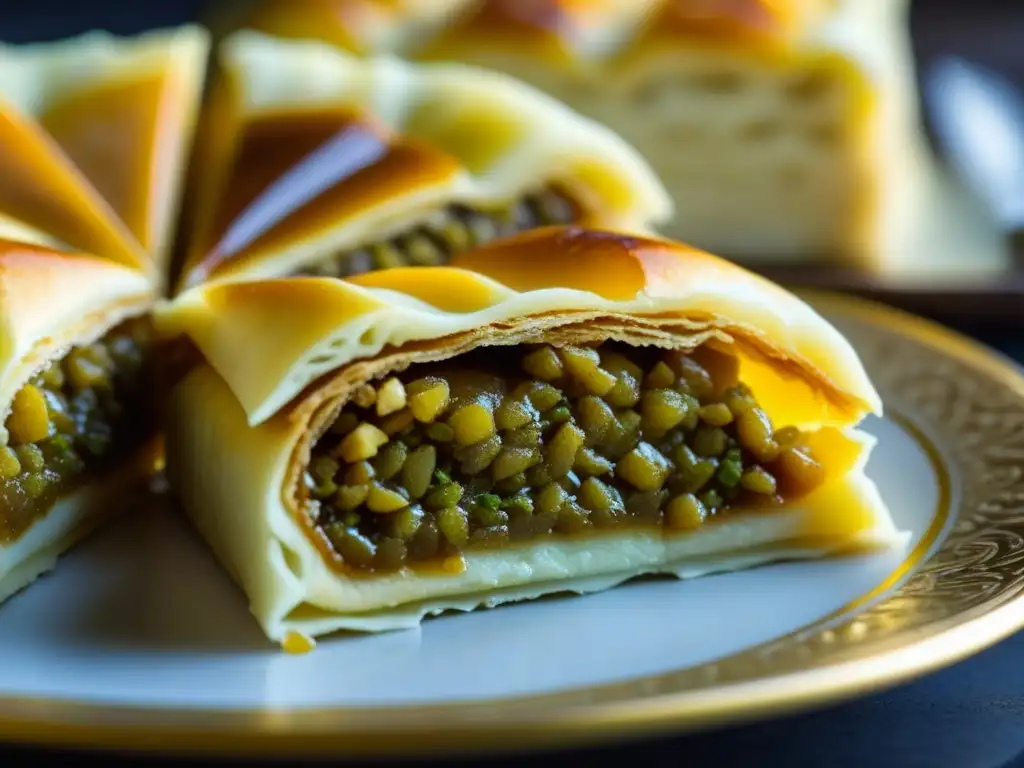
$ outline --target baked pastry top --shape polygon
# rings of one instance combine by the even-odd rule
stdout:
[[[822,316],[784,290],[712,255],[665,240],[572,226],[539,228],[458,254],[447,267],[391,268],[342,279],[307,277],[210,282],[183,292],[157,314],[160,334],[194,344],[196,364],[174,388],[167,440],[167,473],[187,512],[247,596],[268,637],[283,642],[294,632],[307,637],[342,629],[383,630],[414,625],[427,614],[524,599],[556,591],[594,592],[645,572],[694,575],[791,557],[897,545],[902,539],[864,468],[874,440],[856,428],[868,413],[881,413],[881,401],[850,344]]]
[[[213,93],[194,171],[199,179],[180,288],[202,281],[308,273],[342,276],[385,266],[443,263],[453,253],[497,236],[546,223],[599,222],[608,227],[642,230],[668,219],[672,204],[653,171],[630,146],[609,131],[542,94],[503,75],[460,65],[415,65],[387,57],[361,59],[319,43],[284,41],[245,31],[226,40],[220,52],[220,79]]]

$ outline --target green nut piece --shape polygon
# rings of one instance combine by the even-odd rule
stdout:
[[[428,508],[435,509],[447,507],[453,507],[460,503],[464,493],[464,490],[461,484],[449,481],[439,485],[430,491],[424,499],[424,503]]]
[[[42,390],[28,383],[16,393],[12,401],[11,412],[6,421],[6,426],[12,442],[16,444],[34,443],[46,438],[53,428],[49,418],[46,400]]]
[[[671,499],[665,509],[665,518],[667,526],[673,530],[685,531],[700,528],[707,516],[707,510],[701,501],[691,493],[685,493]]]
[[[437,460],[437,449],[431,445],[421,445],[409,454],[404,463],[401,472],[401,482],[406,489],[411,499],[418,499],[426,493],[431,483]]]
[[[398,439],[386,444],[378,454],[374,463],[377,477],[384,482],[390,480],[400,472],[409,454],[408,447]]]
[[[616,467],[616,475],[624,480],[637,489],[643,491],[659,491],[664,484],[672,468],[672,464],[649,443],[641,442],[638,446],[621,458]]]
[[[486,404],[478,401],[461,406],[448,417],[448,424],[453,430],[456,443],[461,446],[468,446],[486,440],[495,434],[496,428],[493,414]]]
[[[505,446],[490,466],[493,478],[496,481],[505,479],[517,474],[522,473],[541,460],[539,451],[534,448]]]
[[[669,389],[654,389],[643,393],[641,404],[641,423],[645,436],[660,437],[683,422],[687,416],[690,408],[690,401],[677,391]]]
[[[535,419],[535,410],[528,401],[506,398],[495,412],[495,423],[498,429],[503,431],[521,428],[532,423]]]
[[[596,348],[568,346],[559,349],[558,353],[561,358],[570,377],[576,380],[587,392],[600,397],[607,395],[617,383],[616,377],[600,367],[600,358]]]
[[[563,424],[555,434],[548,446],[545,457],[547,474],[553,479],[561,478],[572,469],[577,452],[584,444],[585,436],[582,430],[574,424]]]
[[[437,513],[437,524],[440,532],[454,547],[464,547],[468,541],[470,530],[469,517],[465,510],[455,506],[441,508]]]
[[[8,446],[0,446],[0,479],[7,480],[16,477],[22,470],[21,464],[14,450]]]
[[[552,347],[544,346],[522,357],[522,368],[532,376],[544,382],[551,382],[560,378],[565,373],[562,361]]]

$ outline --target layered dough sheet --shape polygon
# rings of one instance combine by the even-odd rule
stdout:
[[[154,300],[152,285],[143,272],[78,253],[54,251],[42,244],[0,240],[0,332],[4,347],[0,359],[0,413],[5,421],[0,433],[0,600],[8,598],[55,565],[57,557],[94,527],[122,509],[128,496],[144,487],[154,464],[144,412],[138,408],[137,377],[141,371],[144,319]],[[5,234],[24,230],[9,225]],[[126,429],[124,418],[134,421]]]
[[[377,266],[442,263],[450,253],[541,223],[589,223],[640,232],[668,219],[673,206],[657,175],[631,146],[609,130],[540,92],[505,75],[460,64],[415,64],[387,56],[361,59],[321,43],[281,40],[245,31],[227,39],[220,49],[220,76],[211,97],[195,162],[196,190],[186,258],[179,282],[182,289],[203,281],[291,275],[349,255],[330,274],[336,276]],[[554,213],[535,203],[552,192],[569,211]]]
[[[0,135],[0,170],[6,182],[0,192],[0,212],[44,232],[73,248],[144,270],[160,284],[164,279],[197,117],[209,42],[205,30],[187,25],[177,30],[153,32],[130,38],[95,32],[59,42],[0,46],[0,112],[5,117]]]
[[[676,0],[605,1],[549,0],[524,5],[517,0],[458,0],[432,5],[350,0],[327,7],[315,1],[268,0],[247,21],[252,27],[291,39],[320,39],[365,56],[391,51],[418,61],[461,61],[506,72],[551,94],[574,109],[610,127],[639,150],[658,172],[674,200],[677,215],[660,229],[668,235],[752,264],[839,264],[868,270],[908,284],[990,279],[1008,266],[1010,255],[995,221],[941,169],[927,146],[919,114],[906,0],[839,0],[835,2],[692,2]]]
[[[867,413],[881,413],[881,402],[853,348],[828,322],[792,294],[721,259],[669,241],[567,226],[527,232],[456,256],[450,267],[391,269],[344,280],[317,278],[215,282],[190,289],[159,311],[160,333],[187,339],[201,362],[173,388],[166,448],[168,478],[190,517],[249,598],[252,611],[270,638],[285,643],[292,632],[308,637],[341,629],[377,631],[411,626],[427,615],[449,609],[466,610],[563,591],[592,592],[641,574],[664,573],[687,577],[798,556],[817,557],[897,545],[904,541],[864,468],[874,441],[857,427]],[[513,516],[542,527],[515,538]],[[433,542],[420,555],[417,533],[435,525]]]
[[[206,283],[181,295],[161,310],[157,320],[165,336],[186,335],[225,380],[255,426],[283,408],[313,382],[350,361],[374,374],[385,351],[407,362],[406,346],[427,359],[451,354],[451,349],[486,345],[503,335],[529,336],[570,324],[586,336],[586,323],[612,316],[612,327],[634,320],[630,330],[651,344],[668,345],[667,333],[680,330],[694,346],[721,332],[725,341],[739,329],[766,361],[748,360],[746,376],[778,379],[780,367],[790,387],[797,387],[798,398],[772,384],[767,393],[787,422],[826,424],[881,408],[881,402],[851,345],[808,305],[780,287],[708,253],[671,242],[578,227],[555,227],[535,230],[460,254],[449,267],[389,269],[342,280],[308,278]],[[592,340],[607,334],[607,328],[595,323]]]
[[[50,569],[65,550],[119,510],[147,484],[156,461],[149,372],[152,305],[165,284],[174,229],[205,76],[209,39],[202,27],[184,26],[128,38],[96,31],[61,41],[0,47],[0,418],[0,600],[7,599]]]
[[[213,369],[202,366],[176,388],[171,413],[175,424],[167,443],[169,478],[190,516],[229,573],[246,590],[251,610],[270,639],[283,642],[291,631],[310,637],[341,630],[382,631],[416,626],[423,617],[451,609],[465,611],[561,592],[596,592],[642,574],[664,573],[688,578],[793,558],[808,558],[902,544],[907,539],[893,524],[873,482],[862,473],[874,439],[853,429],[842,436],[858,446],[851,470],[790,507],[727,517],[695,532],[675,535],[654,531],[611,532],[569,540],[549,540],[492,552],[466,553],[457,573],[403,571],[392,575],[344,578],[333,571],[283,504],[282,493],[298,429],[279,417],[251,430],[242,409]]]
[[[11,597],[57,566],[59,557],[103,523],[124,510],[131,498],[145,490],[155,460],[150,451],[143,450],[119,469],[60,499],[18,539],[0,544],[0,603]]]

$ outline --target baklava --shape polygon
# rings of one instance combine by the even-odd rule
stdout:
[[[903,539],[864,468],[874,440],[857,427],[867,415],[881,413],[880,399],[851,345],[822,317],[790,293],[723,260],[676,243],[578,227],[549,227],[511,237],[456,255],[448,267],[395,268],[339,279],[312,277],[210,282],[182,294],[157,314],[160,335],[188,338],[201,362],[179,381],[172,395],[167,440],[167,475],[187,514],[247,595],[253,612],[269,638],[289,646],[338,629],[377,631],[414,626],[427,615],[527,599],[554,592],[594,592],[643,574],[664,573],[687,577],[797,557],[814,557],[899,545]]]
[[[147,361],[152,338],[150,312],[154,299],[152,282],[144,272],[108,260],[0,237],[0,330],[4,341],[0,358],[0,411],[4,417],[0,437],[0,600],[5,599],[54,566],[58,556],[92,528],[124,507],[132,493],[144,489],[153,467],[155,423],[148,398],[150,372]]]
[[[96,32],[59,42],[0,46],[0,334],[0,414],[0,600],[4,600],[53,567],[58,556],[98,524],[126,507],[146,488],[159,457],[150,309],[164,288],[185,166],[191,145],[207,58],[207,34],[195,26],[127,38]]]
[[[45,233],[75,249],[146,271],[160,288],[165,280],[187,162],[191,149],[208,55],[208,34],[199,27],[189,26],[124,38],[97,31],[58,42],[0,46],[0,212]]]
[[[360,55],[397,54],[415,61],[459,61],[501,70],[549,93],[581,113],[604,123],[640,150],[672,194],[677,215],[659,231],[761,270],[814,267],[839,268],[921,285],[950,279],[988,280],[1009,265],[1009,252],[991,216],[939,167],[928,148],[920,121],[906,0],[446,0],[434,3],[382,0],[266,0],[244,19],[251,27],[288,38],[321,39]]]
[[[611,131],[510,77],[457,64],[417,65],[387,57],[359,58],[321,43],[276,40],[250,31],[230,36],[220,48],[217,75],[197,146],[187,252],[178,283],[180,289],[205,281],[311,274],[338,277],[398,266],[444,264],[455,253],[490,240],[542,225],[591,223],[639,233],[666,221],[673,211],[666,191],[640,155]]]

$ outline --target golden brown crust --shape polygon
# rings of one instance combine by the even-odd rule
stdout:
[[[455,203],[492,211],[549,186],[557,189],[573,201],[579,221],[640,230],[668,219],[672,205],[654,172],[634,149],[604,126],[573,113],[562,104],[505,75],[460,65],[417,65],[384,57],[360,59],[322,44],[284,41],[245,31],[226,40],[221,51],[222,77],[215,89],[197,159],[194,217],[179,285],[182,289],[206,280],[290,275],[332,255],[355,251],[424,223],[429,216]]]
[[[445,18],[448,14],[466,4],[467,0],[330,0],[317,2],[265,2],[258,5],[248,18],[246,26],[281,37],[295,39],[320,39],[355,53],[368,54],[388,45],[393,34],[415,24],[429,23]]]
[[[271,0],[262,4],[248,22],[253,27],[281,37],[320,39],[361,54],[389,49],[433,60],[496,47],[553,62],[569,63],[582,54],[588,55],[587,40],[615,32],[616,26],[633,26],[643,31],[624,42],[624,50],[643,48],[653,42],[671,44],[687,43],[736,46],[784,45],[793,41],[809,22],[828,5],[828,0],[529,0],[447,0],[426,11],[422,4],[395,2],[391,0],[337,0],[327,3],[311,0]]]
[[[787,405],[800,411],[786,423],[856,423],[868,411],[880,411],[880,401],[852,348],[832,326],[796,297],[773,284],[712,255],[672,242],[569,227],[538,230],[460,256],[452,267],[391,269],[366,274],[349,281],[317,278],[210,284],[188,291],[160,313],[160,325],[166,335],[186,334],[234,391],[253,424],[264,421],[309,387],[297,406],[303,413],[368,378],[421,361],[446,358],[477,346],[552,339],[581,341],[614,338],[628,342],[687,348],[711,338],[742,345],[744,352],[780,375],[802,380],[806,402]]]
[[[784,43],[791,40],[811,13],[825,4],[810,0],[676,0],[662,4],[653,15],[649,26],[651,34],[675,41],[685,40],[715,42]]]
[[[519,55],[535,57],[549,64],[571,65],[576,56],[582,37],[595,22],[602,20],[600,3],[562,0],[543,0],[526,3],[511,3],[504,0],[484,0],[478,3],[470,3],[446,25],[434,39],[416,51],[416,55],[425,59],[442,60],[449,57],[460,58],[483,47],[489,50],[499,49],[514,51]]]
[[[517,291],[527,291],[562,285],[580,290],[588,290],[615,301],[629,301],[641,291],[652,297],[682,296],[710,285],[725,283],[758,285],[758,290],[770,291],[777,299],[790,301],[791,295],[774,284],[757,277],[732,263],[697,248],[667,240],[578,227],[545,227],[457,255],[451,265],[486,275]],[[373,275],[359,277],[362,284],[368,284],[375,280]]]
[[[126,39],[96,32],[54,43],[0,46],[0,92],[4,97],[0,130],[0,210],[74,247],[147,271],[160,281],[168,254],[179,189],[195,123],[206,60],[207,36],[199,27],[184,27],[171,31],[157,31]]]
[[[318,2],[303,3],[299,10],[293,2],[263,2],[246,20],[245,27],[290,39],[319,39],[346,50],[362,54],[369,52],[361,40],[360,32],[375,23],[390,21],[393,17],[381,3],[370,0],[350,0],[340,3]]]
[[[194,283],[231,271],[243,271],[268,252],[281,252],[298,237],[354,218],[380,202],[419,188],[443,185],[461,172],[460,163],[431,144],[397,134],[365,114],[343,109],[339,110],[309,110],[267,116],[249,123],[240,141],[227,188],[223,192],[209,241],[197,241],[193,257],[201,260],[187,265],[189,283]],[[331,140],[335,143],[334,157],[323,156],[322,162],[341,161],[342,154],[352,158],[351,172],[303,206],[288,212],[277,224],[270,224],[251,240],[238,236],[240,220],[263,198],[286,186],[288,173]],[[364,162],[357,159],[364,151],[371,157]]]
[[[102,259],[78,254],[58,253],[43,247],[0,239],[0,362],[0,412],[5,413],[15,392],[37,370],[48,361],[61,357],[70,345],[90,342],[124,319],[148,312],[154,301],[153,287],[144,273]]]

